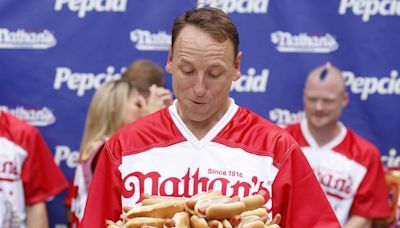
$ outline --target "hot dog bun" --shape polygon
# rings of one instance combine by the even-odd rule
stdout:
[[[134,218],[127,221],[125,225],[126,228],[140,228],[145,225],[154,227],[163,228],[164,224],[166,223],[166,219],[159,218],[143,217],[137,217],[139,218]]]
[[[175,227],[180,228],[190,228],[190,217],[188,213],[186,212],[179,212],[174,215],[172,219],[175,223]]]
[[[130,219],[138,217],[144,217],[163,218],[171,218],[176,214],[174,213],[183,212],[184,210],[184,205],[180,204],[177,203],[172,201],[173,202],[166,202],[150,205],[138,207],[133,208],[127,212],[126,216],[129,220]]]
[[[207,221],[203,218],[199,218],[198,216],[194,215],[192,215],[190,219],[190,223],[192,228],[208,228],[208,226]]]
[[[261,194],[257,194],[255,195],[249,196],[242,198],[241,202],[242,201],[245,205],[246,207],[246,211],[250,211],[261,207],[265,204],[265,201],[264,196],[260,195]]]

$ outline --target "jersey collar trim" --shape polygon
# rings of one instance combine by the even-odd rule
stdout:
[[[206,144],[213,140],[218,133],[226,126],[236,113],[239,108],[239,106],[235,104],[234,99],[230,98],[231,103],[226,113],[222,117],[210,130],[201,140],[198,140],[190,130],[186,126],[180,117],[177,110],[176,104],[178,103],[176,99],[173,104],[168,109],[172,119],[175,124],[184,137],[191,143],[195,146],[199,148],[203,147]]]
[[[322,146],[318,145],[315,139],[312,135],[308,127],[307,120],[308,119],[304,118],[303,119],[300,124],[300,127],[305,139],[310,146],[310,147],[324,149],[332,149],[343,141],[347,133],[347,129],[346,128],[342,122],[338,122],[340,129],[340,131],[338,135],[329,142]]]

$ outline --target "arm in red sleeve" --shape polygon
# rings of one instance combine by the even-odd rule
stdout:
[[[279,171],[272,187],[272,210],[274,215],[278,213],[282,215],[281,227],[290,227],[294,228],[299,227],[308,227],[306,228],[317,227],[332,228],[341,227],[311,168],[302,152],[298,146],[288,150],[287,155],[283,157],[282,161],[278,162],[279,166]]]

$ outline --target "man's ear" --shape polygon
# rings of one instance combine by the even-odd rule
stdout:
[[[240,67],[242,55],[242,52],[239,52],[236,57],[235,60],[234,65],[235,69],[234,78],[233,76],[233,81],[235,81],[239,79],[241,75]]]
[[[172,74],[172,48],[170,45],[168,48],[168,55],[167,62],[165,68],[168,73]]]

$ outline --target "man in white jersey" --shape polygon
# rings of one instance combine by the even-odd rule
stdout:
[[[49,227],[46,208],[46,200],[54,196],[67,188],[68,182],[59,168],[55,163],[51,153],[45,142],[36,128],[8,113],[0,111],[0,227],[5,228],[44,228]]]
[[[380,160],[380,154],[377,148],[369,142],[358,135],[350,129],[345,127],[339,120],[343,109],[348,103],[349,98],[345,88],[344,80],[340,70],[331,64],[327,63],[312,70],[307,79],[304,90],[303,99],[306,118],[300,123],[286,127],[287,129],[297,140],[311,165],[337,216],[342,225],[347,228],[370,227],[373,219],[389,217],[388,193],[385,183],[383,166]]]
[[[176,18],[172,30],[172,43],[169,51],[166,69],[172,76],[172,84],[176,99],[173,105],[136,121],[117,132],[105,145],[99,159],[90,189],[81,227],[103,227],[105,219],[118,220],[124,206],[133,206],[141,202],[143,193],[165,196],[187,197],[213,189],[220,190],[224,195],[242,197],[254,194],[262,190],[267,191],[265,207],[271,212],[272,217],[278,213],[282,214],[281,227],[339,227],[339,223],[306,159],[294,139],[283,130],[245,108],[237,106],[229,96],[232,82],[240,78],[240,63],[242,55],[238,50],[239,40],[237,29],[229,17],[223,11],[213,8],[200,8],[185,12]]]

